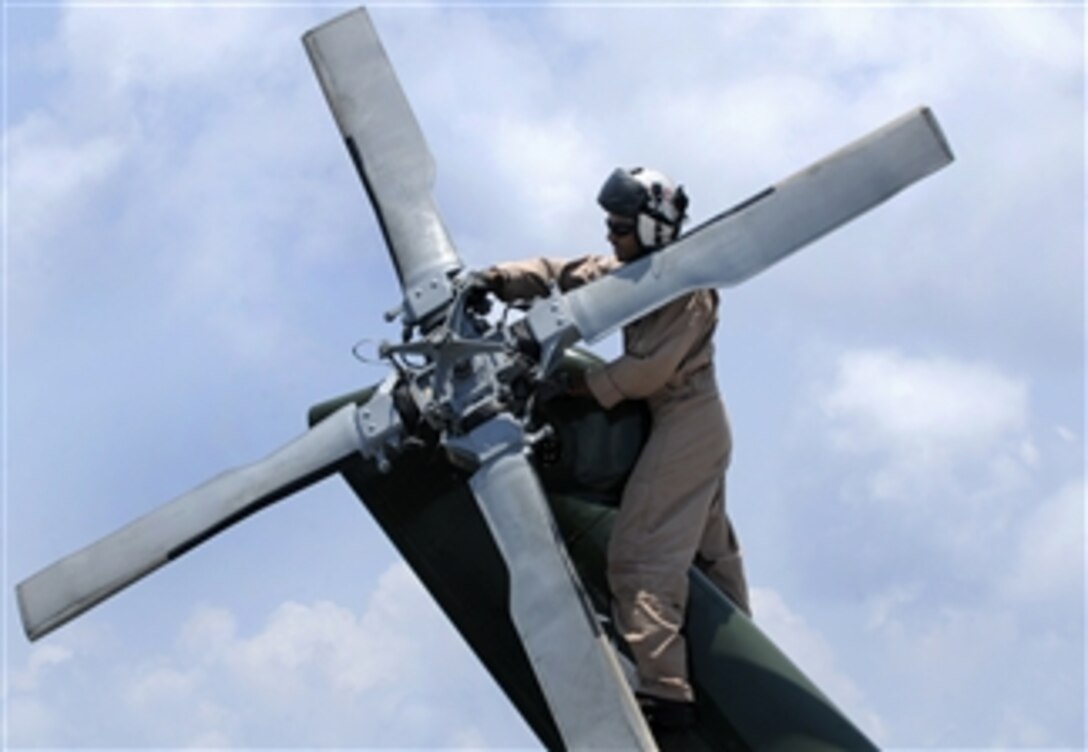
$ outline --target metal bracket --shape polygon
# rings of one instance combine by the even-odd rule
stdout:
[[[394,403],[393,390],[398,380],[398,374],[390,373],[368,402],[357,411],[355,418],[361,441],[360,453],[365,457],[375,461],[380,472],[387,473],[391,470],[390,454],[394,454],[400,449],[406,432],[402,421]]]
[[[445,438],[442,442],[452,464],[472,472],[501,455],[509,453],[520,453],[526,450],[524,429],[519,422],[507,413],[503,413],[482,424],[467,434]]]
[[[450,302],[454,296],[453,286],[451,280],[443,270],[436,270],[417,282],[406,288],[403,310],[406,324],[413,324],[421,322],[434,312],[439,310]]]
[[[566,349],[580,340],[581,336],[571,314],[567,297],[559,292],[558,288],[553,286],[549,297],[540,299],[531,306],[525,318],[532,334],[540,346],[540,364],[542,376],[547,376],[557,363],[559,358]]]

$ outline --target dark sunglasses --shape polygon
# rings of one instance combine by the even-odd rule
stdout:
[[[622,237],[634,233],[637,227],[635,220],[625,219],[616,219],[608,216],[605,221],[607,227],[610,233],[617,237]]]

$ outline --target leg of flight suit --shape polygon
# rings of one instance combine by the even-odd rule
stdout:
[[[726,509],[726,487],[724,471],[719,486],[715,493],[706,518],[702,539],[698,548],[696,564],[747,616],[752,616],[748,589],[739,541]],[[727,470],[732,456],[732,433],[726,416],[726,427],[728,450],[725,465]]]
[[[724,478],[720,490],[716,494],[709,510],[703,535],[698,551],[697,564],[718,587],[729,596],[733,603],[751,618],[752,614],[740,546],[734,528],[725,510],[724,497]]]
[[[688,597],[688,571],[704,538],[708,513],[719,491],[728,453],[728,432],[717,392],[687,400],[665,410],[655,410],[653,431],[627,484],[610,539],[608,573],[614,601],[613,615],[618,629],[632,650],[639,671],[640,691],[665,699],[687,701],[694,699],[688,678],[686,647],[681,631]]]

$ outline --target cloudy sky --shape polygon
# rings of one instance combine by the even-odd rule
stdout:
[[[470,266],[532,255],[570,255],[606,250],[595,191],[614,165],[654,165],[686,184],[698,222],[921,103],[933,107],[958,157],[951,167],[723,298],[718,370],[737,438],[728,502],[746,549],[758,623],[878,742],[889,747],[1083,747],[1085,743],[1084,10],[1072,4],[845,7],[443,7],[377,7],[372,13],[439,164],[437,198],[462,256]],[[280,5],[139,7],[11,2],[4,4],[4,742],[11,747],[534,747],[533,738],[339,478],[329,480],[253,518],[31,647],[22,636],[11,588],[28,575],[222,470],[259,458],[303,429],[308,405],[378,380],[384,372],[351,359],[356,340],[397,336],[379,317],[398,297],[379,233],[304,55],[299,35],[341,10]]]

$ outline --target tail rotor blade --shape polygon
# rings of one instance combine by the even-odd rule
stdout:
[[[615,656],[592,612],[592,607],[567,556],[536,475],[523,452],[522,430],[511,417],[493,419],[468,436],[476,455],[485,461],[469,480],[471,489],[510,572],[510,613],[567,748],[651,750],[656,748]]]
[[[24,629],[31,640],[38,639],[252,513],[333,473],[339,461],[360,448],[354,405],[339,410],[295,440],[258,462],[226,472],[169,502],[93,544],[58,561],[17,585],[17,596]]]
[[[431,197],[435,174],[434,162],[419,126],[366,11],[358,8],[304,34],[304,43],[336,121],[375,210],[410,305],[413,291],[442,279],[462,266]]]
[[[949,164],[954,158],[931,110],[919,108],[860,139],[696,229],[662,251],[643,258],[589,284],[565,294],[570,315],[580,337],[591,343],[683,294],[701,288],[718,288],[736,285],[762,271],[811,242],[883,202],[910,185]]]

